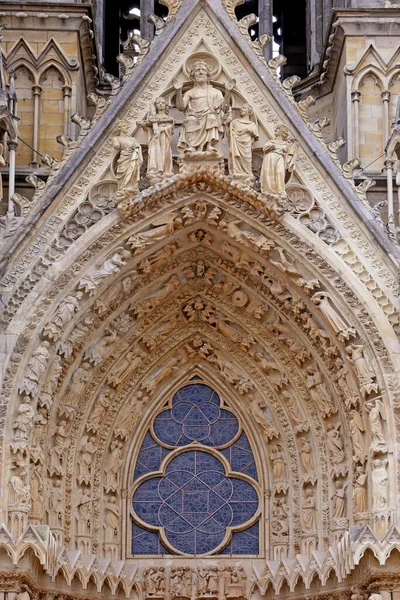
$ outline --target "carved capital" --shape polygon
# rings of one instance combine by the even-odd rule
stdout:
[[[383,90],[381,93],[382,102],[389,102],[391,94],[392,93],[388,90]]]
[[[351,98],[353,103],[358,102],[359,102],[361,96],[361,92],[357,90],[351,93]]]

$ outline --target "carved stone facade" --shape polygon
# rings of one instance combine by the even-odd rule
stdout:
[[[264,38],[252,41],[247,32],[251,19],[236,21],[234,1],[165,2],[170,14],[161,24],[153,14],[157,34],[152,43],[135,35],[117,59],[123,67],[121,80],[107,76],[107,94],[89,93],[95,111],[72,117],[80,132],[75,141],[65,129],[59,138],[65,152],[47,160],[47,182],[29,174],[36,191],[31,201],[19,194],[13,201],[20,209],[4,217],[1,332],[0,475],[3,491],[0,506],[0,590],[15,600],[54,596],[232,600],[278,596],[389,600],[386,594],[400,591],[394,549],[400,551],[398,498],[400,482],[398,291],[399,248],[373,219],[365,192],[338,163],[339,140],[326,145],[321,134],[322,124],[308,121],[311,100],[295,102],[292,89],[297,80],[280,82],[277,70],[283,58],[263,59]]]

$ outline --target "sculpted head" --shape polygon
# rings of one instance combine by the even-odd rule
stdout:
[[[288,140],[289,138],[289,131],[287,127],[285,125],[281,124],[275,127],[275,135],[278,139],[279,136],[282,140]]]
[[[123,121],[120,122],[117,128],[117,135],[123,134],[128,132],[129,127],[129,123],[128,122],[123,120]]]
[[[241,107],[240,112],[241,116],[244,117],[253,118],[254,114],[254,112],[252,108],[249,104],[246,103]]]
[[[190,72],[190,76],[193,81],[197,83],[206,82],[210,79],[210,74],[211,76],[210,70],[207,64],[203,61],[199,60],[194,63],[192,67]]]
[[[155,99],[154,105],[156,113],[168,113],[168,105],[166,101],[163,97],[159,97]]]

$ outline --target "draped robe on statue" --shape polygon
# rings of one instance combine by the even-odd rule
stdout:
[[[237,176],[252,176],[252,147],[253,141],[258,139],[258,130],[256,124],[249,119],[244,118],[240,118],[232,121],[229,126],[230,155],[229,160],[229,171]]]
[[[190,90],[184,94],[183,100],[186,107],[185,112],[185,119],[182,127],[178,144],[178,150],[183,151],[189,149],[197,151],[203,151],[206,145],[218,142],[223,131],[221,112],[221,108],[224,100],[223,94],[217,89],[208,84],[204,90],[205,94],[197,97],[193,97]]]

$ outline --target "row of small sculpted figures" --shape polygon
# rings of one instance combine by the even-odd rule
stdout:
[[[215,567],[191,569],[190,567],[173,567],[170,572],[169,583],[169,598],[190,598],[192,593],[192,581],[194,575],[195,577],[196,591],[197,596],[219,597],[221,585],[226,597],[243,597],[245,592],[246,576],[242,566],[238,565],[221,568]],[[144,582],[147,597],[162,597],[166,596],[165,567],[152,567],[144,571]]]
[[[233,88],[234,82],[229,83],[225,95],[209,83],[209,71],[207,65],[201,61],[197,61],[194,65],[191,73],[193,86],[183,95],[181,84],[174,79],[174,86],[176,90],[176,106],[185,116],[181,129],[177,148],[183,157],[187,159],[194,158],[198,161],[222,158],[216,147],[226,132],[229,143],[229,171],[231,176],[250,185],[254,183],[252,168],[252,146],[259,136],[257,124],[252,108],[245,103],[240,110],[240,117],[233,119],[229,106],[230,92]],[[145,120],[137,122],[139,126],[144,127],[148,133],[148,154],[147,177],[151,184],[173,175],[172,150],[172,139],[174,127],[174,120],[168,113],[168,105],[165,99],[161,97],[156,99]],[[261,192],[278,196],[285,195],[285,177],[287,172],[293,171],[297,144],[289,141],[289,133],[286,126],[278,125],[275,129],[275,137],[263,146],[264,157],[260,177]],[[120,123],[118,134],[113,141],[114,147],[118,152],[116,171],[119,192],[123,195],[138,191],[141,167],[143,160],[141,147],[137,140],[128,134],[129,124],[124,121]]]

